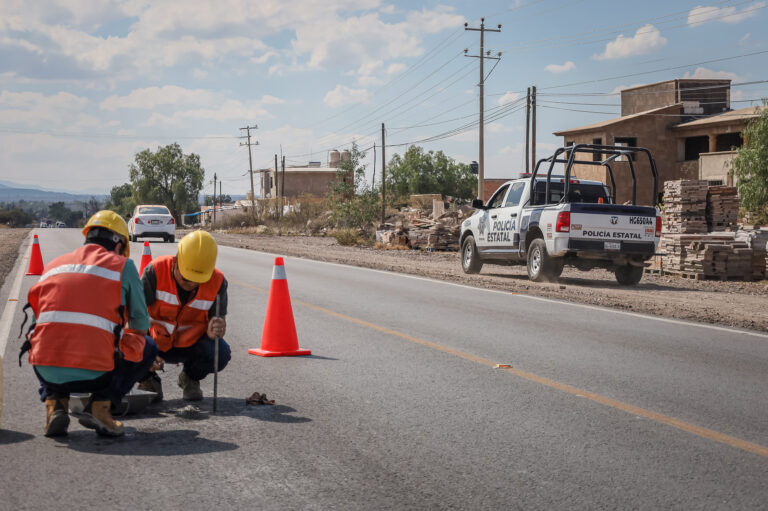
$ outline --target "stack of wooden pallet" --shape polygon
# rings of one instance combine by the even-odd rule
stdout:
[[[709,186],[708,191],[706,209],[706,218],[709,231],[736,231],[740,201],[736,187],[722,186]]]
[[[711,234],[663,234],[659,249],[664,253],[662,264],[664,272],[677,273],[694,278],[735,278],[747,280],[752,280],[752,249],[747,246],[746,242],[735,240],[735,235],[730,233],[715,233]]]
[[[662,228],[664,233],[692,234],[707,232],[706,213],[707,194],[708,186],[706,181],[698,180],[679,180],[664,182],[664,211],[662,221]]]

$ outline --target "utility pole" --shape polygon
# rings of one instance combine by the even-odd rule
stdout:
[[[485,55],[484,44],[484,32],[501,32],[501,24],[499,24],[497,29],[486,29],[484,23],[484,18],[481,18],[480,28],[470,28],[465,22],[465,31],[480,31],[480,50],[479,55],[467,55],[468,49],[465,49],[465,56],[479,58],[480,62],[479,101],[479,144],[478,167],[478,198],[485,201],[484,192],[484,83],[485,79],[484,70],[484,59],[500,60],[502,54],[499,52],[497,57],[490,57],[490,50]]]
[[[382,148],[382,204],[381,219],[381,223],[383,224],[385,220],[386,198],[386,170],[385,147],[386,149],[385,140],[385,125],[383,122],[381,126]]]
[[[536,165],[536,86],[533,86],[532,89],[531,103],[532,117],[532,133],[531,152],[532,156],[531,163],[533,169]]]
[[[279,197],[279,183],[278,162],[278,156],[279,155],[275,154],[275,172],[274,176],[275,198]]]
[[[220,210],[223,206],[223,201],[222,186],[222,182],[220,179],[219,184],[219,200]]]
[[[529,151],[530,147],[530,138],[531,106],[531,89],[529,86],[527,90],[526,107],[526,121],[525,144],[525,173],[531,173],[530,162],[530,155]]]
[[[253,129],[258,129],[258,127],[255,123],[253,126],[247,126],[244,128],[240,128],[240,130],[246,130],[247,133],[245,137],[239,137],[242,138],[246,138],[247,142],[245,144],[240,142],[240,146],[247,145],[249,154],[249,173],[250,177],[251,197],[251,208],[252,216],[256,217],[255,216],[255,197],[253,175],[251,145],[260,145],[258,141],[256,141],[252,144],[250,130]]]
[[[281,217],[283,213],[283,208],[285,196],[285,190],[284,192],[285,184],[285,155],[283,155],[281,164],[282,166],[282,179],[280,189],[281,189],[280,212]]]
[[[217,176],[215,172],[214,175],[214,179],[213,196],[212,200],[213,216],[212,224],[215,223],[216,219],[216,192]]]
[[[376,164],[376,145],[374,141],[373,148],[373,169],[372,186],[372,190],[375,186],[375,182]]]

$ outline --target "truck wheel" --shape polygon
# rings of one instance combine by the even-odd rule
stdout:
[[[547,253],[545,240],[538,238],[531,243],[528,249],[527,256],[527,267],[529,279],[535,282],[540,282],[552,280],[556,277],[556,262]]]
[[[462,245],[462,268],[465,273],[470,274],[474,274],[479,273],[483,265],[483,263],[479,256],[475,242],[472,235],[468,235],[465,239]]]
[[[627,265],[616,266],[615,273],[616,279],[620,285],[627,286],[632,286],[638,284],[643,275],[643,267],[636,266],[627,264]]]

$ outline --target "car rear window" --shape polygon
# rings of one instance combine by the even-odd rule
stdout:
[[[139,207],[139,214],[159,214],[170,215],[169,211],[166,207],[158,206],[148,206],[144,207]]]
[[[598,203],[601,198],[605,203],[609,203],[610,201],[603,186],[595,184],[571,183],[569,190],[569,198],[566,202],[573,203]],[[550,184],[550,201],[547,203],[556,203],[560,202],[563,196],[564,188],[564,183],[553,180]],[[545,204],[546,181],[537,181],[532,205],[540,205]]]

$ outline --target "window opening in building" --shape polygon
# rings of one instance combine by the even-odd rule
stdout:
[[[717,135],[716,140],[716,152],[726,151],[730,151],[743,145],[743,141],[741,133],[728,133],[724,134]]]
[[[602,154],[600,153],[593,153],[593,161],[599,162],[602,161]],[[592,143],[594,145],[602,145],[602,138],[593,138]]]
[[[614,137],[614,145],[617,147],[633,147],[637,146],[637,137]],[[626,157],[622,155],[616,158],[616,161],[627,161]],[[631,154],[632,161],[636,161],[636,154]]]
[[[709,137],[705,135],[703,136],[689,137],[685,139],[685,161],[697,160],[700,154],[709,152]]]

